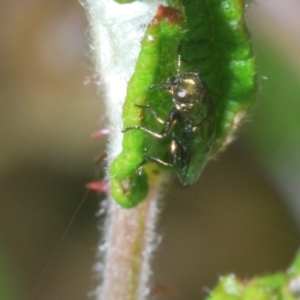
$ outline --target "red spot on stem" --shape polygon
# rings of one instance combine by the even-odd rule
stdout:
[[[95,84],[98,85],[101,83],[101,79],[99,75],[97,74],[95,74],[95,75],[87,77],[86,78],[84,82],[82,83],[85,85]]]
[[[168,7],[161,5],[159,5],[158,8],[157,13],[153,21],[156,20],[156,22],[162,22],[160,21],[165,20],[168,22],[177,24],[182,22],[183,20],[183,18],[180,10],[172,7]]]
[[[92,134],[92,138],[101,138],[107,136],[111,131],[110,129],[106,128],[102,129],[101,129],[97,131]]]
[[[107,183],[108,182],[100,181],[96,181],[98,182],[93,182],[86,184],[86,188],[88,188],[88,189],[96,191],[100,193],[108,193],[109,189],[109,187]]]

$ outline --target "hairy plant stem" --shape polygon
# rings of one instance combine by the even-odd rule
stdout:
[[[109,201],[105,229],[104,244],[100,246],[100,252],[103,256],[103,266],[99,269],[102,271],[103,281],[97,292],[97,299],[102,300],[136,300],[146,299],[150,289],[149,278],[151,274],[150,267],[151,256],[155,243],[155,236],[154,232],[157,215],[157,206],[156,191],[152,191],[145,200],[136,207],[132,209],[121,209],[113,200]]]
[[[156,0],[150,0],[140,1],[125,5],[121,5],[112,0],[87,0],[83,3],[86,8],[90,23],[90,34],[92,42],[91,47],[97,73],[101,79],[100,90],[103,101],[104,100],[111,133],[109,137],[108,150],[108,166],[122,149],[122,106],[126,97],[127,83],[132,75],[140,49],[140,42],[145,30],[145,25],[149,23],[162,1]],[[155,226],[158,211],[157,206],[160,187],[164,178],[160,177],[152,177],[150,184],[150,190],[147,197],[136,207],[129,209],[122,209],[109,194],[106,203],[106,221],[104,227],[103,239],[99,246],[100,262],[95,266],[101,282],[97,288],[95,297],[99,300],[145,300],[149,292],[150,262],[156,239]]]

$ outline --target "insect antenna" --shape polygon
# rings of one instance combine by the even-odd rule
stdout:
[[[181,43],[178,47],[178,51],[177,49],[178,53],[177,68],[177,76],[179,76],[181,72],[181,60],[182,62],[181,53]]]
[[[183,61],[185,63],[192,67],[194,71],[197,71],[197,67],[192,63],[188,60],[184,58],[183,59],[181,55],[182,51],[182,45],[181,43],[178,47],[178,51],[177,49],[178,55],[177,66],[177,70],[176,72],[178,77],[181,73],[181,67]]]

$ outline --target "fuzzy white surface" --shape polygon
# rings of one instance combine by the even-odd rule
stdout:
[[[140,50],[140,43],[148,25],[156,13],[158,5],[167,3],[157,0],[142,0],[127,4],[119,4],[112,0],[87,0],[83,3],[89,15],[92,55],[97,73],[100,77],[101,100],[105,103],[105,107],[109,122],[109,126],[111,130],[108,147],[108,166],[121,151],[123,134],[122,107],[125,100],[127,89],[127,84],[133,73]],[[95,290],[94,296],[100,300],[127,300],[132,299],[132,294],[129,274],[134,271],[126,266],[132,264],[132,254],[131,250],[134,245],[142,243],[141,252],[136,255],[141,261],[139,279],[134,289],[138,295],[136,299],[143,300],[147,298],[149,279],[151,273],[150,262],[155,240],[155,227],[157,211],[157,194],[154,190],[143,205],[145,216],[142,220],[136,217],[139,213],[139,208],[128,210],[121,209],[109,195],[105,209],[107,213],[106,222],[103,229],[104,239],[98,248],[101,259],[95,266],[98,275],[102,281]],[[142,226],[144,231],[142,240],[136,240],[136,233],[138,229],[126,231],[129,223],[131,228]]]
[[[156,13],[159,4],[165,4],[165,1],[151,0],[138,1],[127,4],[119,4],[112,0],[87,0],[84,4],[89,15],[90,25],[90,30],[92,41],[92,54],[97,72],[100,76],[101,80],[101,94],[106,106],[106,112],[112,132],[109,142],[108,149],[108,164],[110,165],[112,161],[121,151],[122,131],[122,107],[126,96],[127,84],[134,71],[136,62],[140,51],[140,43],[148,24]]]

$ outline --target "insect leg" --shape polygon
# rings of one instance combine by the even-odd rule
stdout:
[[[161,139],[166,137],[171,131],[179,117],[178,111],[175,109],[174,109],[170,112],[167,123],[166,121],[165,124],[166,124],[165,128],[162,133],[159,133],[152,131],[149,129],[145,127],[141,126],[129,126],[123,129],[122,131],[123,133],[130,130],[138,129],[143,131],[157,138]]]
[[[168,82],[164,82],[164,83],[155,84],[150,86],[149,89],[151,90],[157,88],[159,88],[168,89],[170,85]]]
[[[151,114],[159,123],[163,124],[167,123],[162,119],[161,119],[150,105],[139,105],[135,104],[135,106],[140,108],[147,109],[148,109]]]
[[[170,167],[174,166],[173,165],[172,163],[169,163],[162,160],[158,158],[151,156],[148,155],[145,157],[146,161],[151,161],[163,166]]]
[[[171,163],[166,162],[158,158],[154,157],[150,155],[146,155],[144,158],[144,159],[139,165],[136,170],[137,174],[140,175],[141,175],[143,171],[143,167],[146,163],[150,161],[158,164],[164,166],[169,167],[173,167],[173,164]]]
[[[152,131],[145,127],[139,126],[129,126],[125,128],[122,131],[123,133],[129,131],[129,130],[133,130],[138,129],[143,131],[155,137],[160,139],[164,138],[167,134],[164,132],[160,134],[161,133],[157,133]]]
[[[196,131],[207,118],[206,116],[205,118],[204,118],[199,122],[197,124],[193,125],[192,130],[193,132]]]

